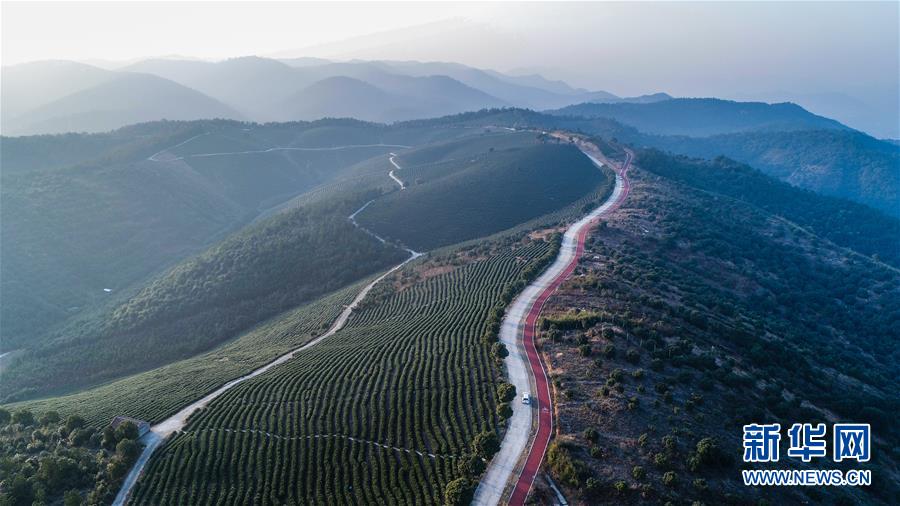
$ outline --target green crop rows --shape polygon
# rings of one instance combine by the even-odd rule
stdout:
[[[456,267],[456,253],[426,263],[424,267],[440,266],[440,274],[425,278],[409,270],[378,285],[344,330],[282,366],[238,386],[193,417],[185,431],[175,436],[155,455],[133,495],[134,504],[281,504],[365,503],[440,504],[446,483],[460,476],[455,456],[467,455],[473,437],[483,429],[497,430],[495,388],[501,374],[482,336],[502,292],[552,246],[544,241],[522,243],[511,239],[493,251],[468,257],[477,259]]]

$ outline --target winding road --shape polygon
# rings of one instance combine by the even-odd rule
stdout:
[[[406,189],[405,183],[394,175],[394,170],[401,170],[401,168],[394,159],[397,155],[392,152],[389,155],[389,160],[391,164],[396,168],[389,172],[389,177],[395,181],[399,185],[401,190]]]
[[[145,447],[126,477],[113,503],[114,506],[124,505],[151,456],[167,437],[184,428],[190,416],[198,410],[206,406],[212,401],[237,385],[247,380],[260,375],[291,359],[298,353],[314,346],[342,329],[352,313],[365,298],[374,286],[388,276],[424,254],[407,248],[406,251],[410,253],[409,257],[382,274],[364,287],[341,313],[326,332],[303,345],[277,358],[265,365],[245,375],[232,380],[200,399],[186,406],[170,417],[151,427],[150,431],[140,438]],[[373,202],[369,201],[347,218],[357,227],[384,244],[385,240],[357,223],[355,217]],[[397,164],[391,160],[392,164],[398,168]]]
[[[515,506],[524,505],[546,452],[552,433],[553,421],[550,386],[545,367],[535,345],[536,323],[545,302],[559,286],[575,269],[584,249],[584,243],[588,233],[596,224],[601,216],[618,208],[629,193],[630,183],[626,175],[634,155],[628,150],[625,162],[616,171],[615,187],[606,202],[572,225],[565,232],[558,256],[554,262],[541,276],[522,291],[509,307],[501,325],[500,338],[510,352],[506,360],[509,380],[516,388],[519,398],[513,404],[513,413],[499,451],[492,459],[474,495],[473,504],[484,505],[496,505],[508,498],[505,503]],[[602,156],[594,145],[579,140],[576,145],[599,167],[603,166]],[[521,394],[531,392],[531,405],[521,404]]]

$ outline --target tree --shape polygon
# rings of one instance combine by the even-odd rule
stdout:
[[[133,439],[124,439],[116,445],[116,453],[127,463],[133,463],[139,455],[141,450],[139,445]]]
[[[29,426],[34,425],[35,421],[33,413],[27,410],[20,410],[13,413],[12,418],[12,422],[16,424],[20,424],[24,426]]]
[[[471,502],[473,494],[473,487],[467,478],[458,478],[448,483],[445,489],[444,497],[446,506],[462,506],[467,505]]]
[[[3,408],[0,408],[0,425],[4,425],[8,423],[11,419],[11,415],[9,411]]]
[[[513,411],[509,403],[504,402],[499,404],[498,404],[496,409],[498,417],[500,417],[503,421],[511,417],[513,413]]]
[[[46,426],[53,425],[59,422],[61,418],[57,411],[48,411],[40,417],[39,421],[42,426]]]
[[[499,360],[503,359],[507,357],[509,353],[506,347],[503,343],[497,342],[492,345],[491,352],[493,357]]]
[[[459,461],[458,468],[459,472],[471,478],[477,477],[483,473],[485,469],[485,464],[483,460],[476,455],[468,455]]]
[[[490,459],[499,449],[499,441],[497,435],[492,431],[483,431],[475,436],[472,442],[472,448],[475,454],[485,459]]]
[[[103,430],[102,435],[101,446],[108,450],[112,450],[115,448],[117,441],[115,431],[111,426],[106,426]]]
[[[509,383],[501,383],[497,388],[497,397],[500,402],[509,402],[515,399],[517,392],[515,386]]]
[[[125,421],[118,426],[115,431],[115,436],[117,441],[120,441],[124,439],[129,439],[136,440],[139,436],[139,432],[137,427],[134,423],[129,421]]]
[[[123,478],[127,472],[129,467],[122,459],[118,457],[113,457],[107,466],[107,473],[110,479],[114,481],[117,481]]]
[[[677,474],[673,471],[668,471],[663,475],[662,480],[664,485],[671,487],[675,486],[677,483]]]
[[[85,421],[82,417],[75,415],[70,415],[66,420],[66,427],[70,432],[76,429],[83,428],[85,425]]]
[[[69,490],[64,494],[64,498],[63,502],[64,506],[81,506],[83,503],[82,498],[77,490]]]

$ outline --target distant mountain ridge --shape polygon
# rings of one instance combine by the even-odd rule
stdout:
[[[816,115],[793,103],[768,104],[761,102],[740,102],[711,98],[676,98],[640,103],[586,103],[569,106],[551,112],[552,114],[610,118],[634,127],[642,132],[650,134],[704,136],[753,130],[784,131],[798,130],[835,129],[845,130],[849,128],[834,120]]]
[[[560,81],[552,81],[539,76],[513,76],[454,63],[428,62],[358,61],[342,62],[305,58],[281,60],[251,56],[213,62],[196,60],[148,59],[112,71],[81,63],[61,61],[31,63],[2,68],[3,135],[107,131],[130,124],[165,119],[236,119],[258,121],[312,120],[327,117],[348,117],[383,122],[426,118],[496,107],[557,108],[586,101],[629,101],[606,92],[576,89]]]

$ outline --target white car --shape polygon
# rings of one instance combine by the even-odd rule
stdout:
[[[528,393],[524,393],[522,397],[522,403],[528,405],[529,405],[531,401],[530,394]]]

